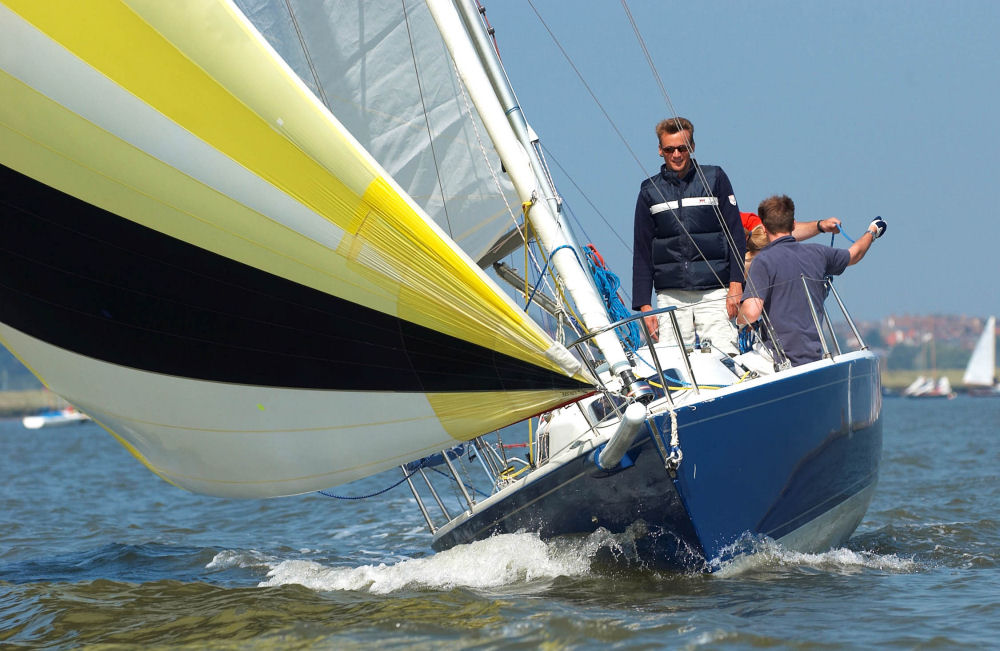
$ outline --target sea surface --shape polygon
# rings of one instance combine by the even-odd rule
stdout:
[[[317,494],[273,500],[229,500],[191,495],[156,478],[96,424],[28,432],[16,420],[0,421],[0,647],[155,646],[175,648],[699,648],[979,648],[1000,646],[1000,399],[960,397],[949,402],[887,398],[884,404],[885,441],[880,484],[867,516],[847,546],[821,554],[798,554],[770,544],[711,575],[612,568],[596,560],[600,548],[614,543],[598,533],[586,540],[543,542],[531,534],[508,535],[434,554],[422,520],[404,484],[370,500],[340,500]],[[336,489],[341,495],[365,495],[395,483],[399,474],[388,473]]]

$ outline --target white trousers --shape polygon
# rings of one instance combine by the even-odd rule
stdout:
[[[713,347],[727,353],[738,353],[737,340],[739,331],[729,319],[726,309],[726,300],[728,289],[721,288],[714,290],[693,291],[689,290],[657,290],[656,295],[658,308],[676,306],[675,314],[686,346],[693,346],[696,332],[701,343],[710,340]],[[659,336],[661,342],[674,343],[674,335],[668,314],[661,314],[659,318]]]

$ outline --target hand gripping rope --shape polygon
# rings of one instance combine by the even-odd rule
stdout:
[[[878,232],[875,236],[875,240],[882,235],[886,228],[885,220],[880,216],[877,216],[869,225],[869,230],[872,225],[876,225]],[[853,239],[844,232],[841,224],[835,230],[831,231],[831,241],[830,246],[832,247],[834,243],[835,237],[838,232],[851,243],[855,243],[856,239]]]

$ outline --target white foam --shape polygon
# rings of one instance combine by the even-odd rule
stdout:
[[[364,591],[381,594],[412,588],[451,589],[457,587],[480,589],[495,589],[510,585],[522,585],[563,576],[582,576],[590,572],[590,557],[602,544],[592,536],[577,543],[562,542],[547,544],[533,534],[508,534],[456,547],[425,558],[413,558],[390,564],[364,565],[356,567],[331,567],[307,560],[285,560],[277,563],[259,585],[263,587],[297,584],[316,590],[333,591]]]
[[[265,567],[272,567],[274,563],[278,561],[275,557],[264,554],[254,550],[242,550],[238,551],[228,550],[224,550],[217,553],[210,562],[206,565],[206,569],[212,569],[221,570],[235,567],[242,568]]]
[[[838,548],[819,553],[807,553],[788,550],[772,540],[754,541],[752,552],[723,563],[715,575],[723,577],[733,577],[750,571],[792,567],[810,568],[827,572],[846,574],[855,573],[867,569],[904,573],[914,572],[919,569],[918,564],[911,558],[901,557],[894,554],[881,554],[871,551],[856,551],[845,548]]]

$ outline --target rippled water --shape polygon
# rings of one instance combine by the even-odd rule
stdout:
[[[528,534],[505,536],[435,554],[404,485],[372,500],[342,501],[316,495],[265,501],[238,501],[196,496],[167,485],[149,473],[108,435],[94,425],[28,432],[15,420],[0,423],[0,646],[145,645],[207,647],[357,647],[456,648],[673,647],[742,648],[768,646],[815,648],[861,647],[942,648],[996,646],[1000,630],[1000,399],[959,398],[952,401],[885,400],[885,445],[881,481],[868,515],[847,547],[814,556],[767,546],[711,575],[625,570],[596,562],[597,550],[617,543],[609,534],[545,543]],[[397,481],[388,473],[337,490],[344,494],[366,494]]]

